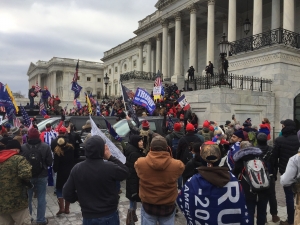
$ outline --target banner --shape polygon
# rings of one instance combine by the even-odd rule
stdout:
[[[92,109],[90,100],[88,95],[85,93],[86,95],[86,100],[88,108],[89,114],[92,115]]]
[[[183,95],[179,98],[177,99],[179,100],[177,100],[181,107],[181,109],[182,107],[184,111],[188,110],[190,108],[190,104],[188,103],[186,97],[185,99],[185,95]]]
[[[146,90],[139,88],[138,88],[135,94],[133,101],[136,104],[142,106],[146,108],[150,114],[151,115],[152,115],[156,107],[154,102],[150,95]]]
[[[123,154],[113,143],[97,126],[93,120],[91,116],[90,117],[91,125],[92,129],[91,130],[91,134],[92,136],[97,135],[101,137],[106,143],[112,155],[122,162],[124,165],[126,161],[126,157]]]
[[[78,83],[74,81],[73,83],[72,81],[72,85],[71,90],[74,91],[74,99],[78,98],[82,89],[82,88]]]
[[[8,94],[15,108],[16,112],[17,114],[19,110],[19,109],[16,102],[14,97],[8,85],[6,84],[5,86]]]
[[[159,95],[160,96],[162,91],[162,87],[160,86],[157,86],[153,87],[153,95]]]

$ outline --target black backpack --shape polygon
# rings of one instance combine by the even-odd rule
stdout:
[[[26,146],[28,150],[28,154],[26,154],[26,158],[31,165],[32,167],[32,178],[37,177],[41,174],[44,169],[43,165],[43,161],[42,154],[39,148],[40,146],[40,144],[36,145],[32,145],[26,144]]]
[[[176,154],[178,146],[178,145],[180,138],[174,137],[172,139],[172,144],[171,148],[172,150],[172,154],[173,158],[177,159],[176,158]]]
[[[181,155],[180,160],[186,165],[189,160],[193,158],[193,156],[192,151],[194,142],[189,142],[189,144],[186,140],[185,138],[185,140],[187,145],[185,147]]]

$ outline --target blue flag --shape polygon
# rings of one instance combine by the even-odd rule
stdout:
[[[80,108],[81,110],[82,106],[79,100],[77,98],[76,100],[76,105],[79,110]]]
[[[102,115],[101,114],[100,106],[97,100],[96,109],[96,115],[98,116]]]
[[[82,87],[76,82],[72,82],[72,86],[71,90],[74,91],[74,99],[78,98],[80,94],[80,92],[82,89]]]
[[[140,123],[138,117],[136,115],[135,111],[132,106],[132,103],[130,102],[129,101],[127,105],[128,112],[129,112],[131,117],[136,124],[136,127],[139,127],[140,125]]]
[[[15,115],[15,111],[16,111],[13,103],[9,96],[9,95],[4,85],[0,82],[0,106],[4,106],[6,111],[7,117],[10,123],[13,124],[13,120],[17,117]]]
[[[156,106],[153,100],[150,95],[146,90],[141,88],[137,88],[133,101],[136,104],[142,106],[146,108],[150,114],[151,115],[152,115],[156,107]]]
[[[41,100],[40,103],[40,114],[43,116],[47,115],[47,113],[43,102]]]
[[[28,115],[23,106],[21,106],[19,107],[22,115],[23,120],[23,124],[27,127],[29,127],[31,125],[31,121]]]
[[[122,139],[116,132],[109,122],[108,122],[104,116],[101,116],[104,118],[109,134],[114,137],[114,139],[120,142],[122,141]]]
[[[168,126],[167,126],[169,131],[173,131],[174,127],[174,122],[170,116],[168,116]]]

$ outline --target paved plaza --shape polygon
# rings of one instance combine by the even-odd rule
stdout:
[[[70,209],[70,215],[63,214],[59,216],[55,216],[58,210],[57,198],[53,193],[53,187],[48,187],[47,190],[47,197],[46,195],[47,203],[46,217],[49,221],[49,225],[82,225],[82,217],[80,207],[78,203],[71,204]],[[122,193],[120,194],[119,213],[121,225],[125,225],[126,215],[129,205],[129,200],[125,196],[125,180],[121,184]],[[278,208],[278,215],[282,220],[286,220],[286,214],[285,199],[283,189],[278,180],[277,181],[276,185]],[[175,225],[182,225],[186,224],[186,220],[180,211],[175,218]],[[137,213],[139,220],[136,225],[140,224],[140,210],[141,206],[139,202],[138,206]],[[272,225],[276,223],[271,222],[271,216],[268,209],[268,223],[265,224]],[[34,199],[34,210],[33,214],[34,220],[36,217],[36,199]],[[278,174],[278,179],[281,177]]]

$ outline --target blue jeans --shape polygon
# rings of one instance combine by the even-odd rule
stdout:
[[[287,219],[289,224],[293,224],[294,222],[294,193],[292,191],[292,187],[290,186],[286,187],[284,187],[285,196],[286,200],[287,215]]]
[[[56,189],[56,194],[57,198],[63,198],[62,189]]]
[[[117,211],[107,216],[99,218],[91,219],[83,218],[83,225],[120,225],[119,215],[118,210]]]
[[[135,201],[131,201],[130,199],[130,205],[129,209],[131,209],[136,210],[137,208],[137,202]]]
[[[175,216],[176,208],[174,211],[170,216],[164,217],[153,216],[148,214],[144,211],[143,207],[141,207],[141,224],[144,225],[156,225],[158,221],[159,223],[159,225],[174,225],[175,223]]]
[[[46,192],[48,177],[45,177],[41,178],[33,178],[30,180],[33,185],[34,185],[34,189],[29,189],[28,192],[28,200],[30,215],[32,215],[32,201],[33,191],[36,190],[37,194],[37,217],[36,222],[38,223],[42,223],[46,222],[45,216],[46,208]]]
[[[261,194],[261,195],[258,196],[258,200],[257,201],[256,197],[250,200],[248,199],[246,199],[246,204],[249,216],[249,225],[254,225],[254,219],[255,209],[257,206],[257,225],[265,225],[266,220],[266,216],[268,200],[268,196],[265,196]]]
[[[177,184],[178,182],[178,189],[181,190],[183,185],[183,179],[181,175],[178,179]]]

